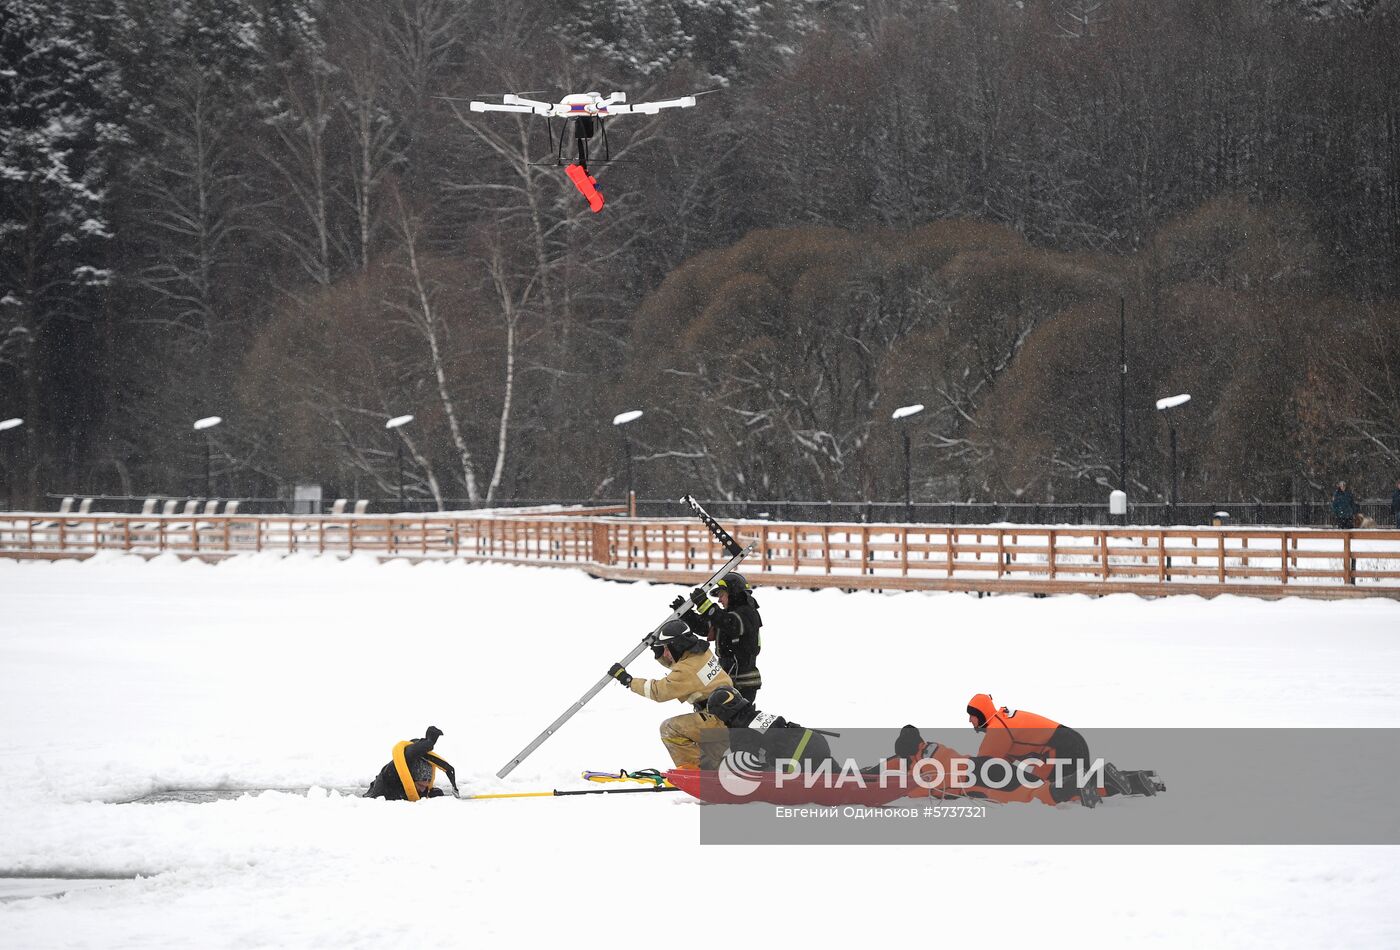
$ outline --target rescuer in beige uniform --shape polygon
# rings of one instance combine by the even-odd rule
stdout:
[[[632,691],[659,703],[674,700],[692,705],[694,711],[669,718],[660,725],[660,737],[677,768],[715,768],[725,749],[728,737],[724,725],[706,710],[706,701],[711,693],[721,687],[733,687],[733,682],[703,640],[693,634],[683,621],[672,620],[663,625],[656,635],[652,648],[655,658],[670,671],[663,679],[647,679],[631,676],[621,664],[614,664],[608,673]]]

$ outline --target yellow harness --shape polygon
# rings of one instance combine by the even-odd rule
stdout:
[[[405,750],[411,743],[408,739],[395,744],[392,753],[392,761],[408,801],[417,802],[420,797],[406,760]],[[428,790],[434,787],[437,771],[440,769],[451,774],[451,765],[433,752],[428,752],[423,756],[434,766],[428,781]]]

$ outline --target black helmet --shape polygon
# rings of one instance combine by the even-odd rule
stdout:
[[[698,652],[706,648],[704,642],[694,634],[684,621],[676,619],[665,622],[652,638],[652,648],[655,658],[660,659],[663,649],[669,648],[673,659],[677,659],[689,653]]]
[[[434,772],[434,764],[425,757],[420,757],[413,762],[410,766],[410,773],[415,782],[426,782],[432,780]]]
[[[730,595],[732,603],[736,604],[743,603],[747,597],[751,588],[745,577],[737,572],[727,572],[716,584],[716,589],[726,590]]]
[[[733,687],[724,686],[716,689],[709,695],[706,708],[709,714],[714,716],[729,726],[743,726],[752,721],[752,704],[747,700]]]

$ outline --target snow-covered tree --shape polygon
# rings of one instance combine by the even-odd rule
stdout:
[[[721,81],[735,77],[743,68],[746,49],[757,37],[762,4],[749,0],[575,0],[566,7],[572,13],[563,29],[568,40],[625,72],[646,78],[662,75],[685,62]]]
[[[40,453],[64,449],[76,456],[93,407],[93,372],[92,351],[92,327],[100,311],[103,292],[112,279],[108,245],[113,236],[108,191],[114,152],[127,138],[119,117],[123,99],[115,66],[92,47],[91,36],[62,1],[0,0],[0,398],[32,422],[29,429]]]

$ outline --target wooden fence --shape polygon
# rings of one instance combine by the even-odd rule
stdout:
[[[729,531],[758,545],[744,568],[754,581],[769,586],[1044,593],[1237,594],[1259,596],[1400,597],[1400,531],[1297,529],[900,525],[729,522]],[[580,566],[603,578],[691,583],[709,574],[723,559],[706,530],[692,520],[614,518],[618,508],[519,515],[201,516],[0,514],[0,557],[71,558],[112,551],[152,556],[165,553],[211,559],[256,552],[469,559],[549,566]]]

